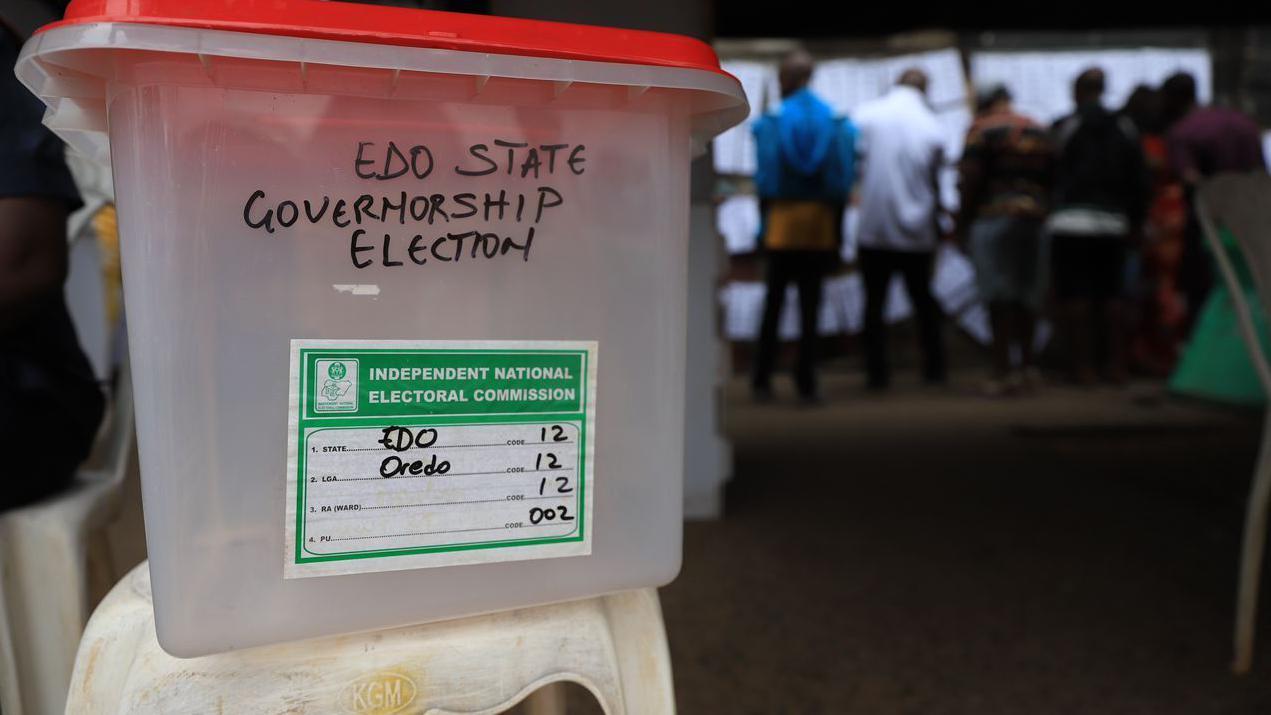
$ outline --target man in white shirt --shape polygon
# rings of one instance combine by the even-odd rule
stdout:
[[[865,326],[866,359],[870,388],[883,389],[890,383],[886,352],[886,329],[883,313],[892,276],[900,272],[915,311],[924,357],[924,379],[930,383],[944,382],[946,371],[940,312],[930,290],[935,252],[940,234],[938,172],[943,160],[943,136],[937,118],[926,103],[927,75],[919,69],[906,70],[896,85],[888,94],[860,108],[854,118],[859,131],[858,145],[863,165],[859,179],[859,201],[858,256],[866,291]]]

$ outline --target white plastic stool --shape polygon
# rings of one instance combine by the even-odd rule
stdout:
[[[609,715],[660,715],[674,712],[671,670],[659,602],[655,590],[630,591],[609,596],[419,626],[271,646],[182,660],[162,652],[155,638],[148,565],[144,562],[118,583],[93,614],[79,647],[66,712],[74,715],[176,713],[233,713],[240,715],[287,713],[436,713],[500,713],[547,685],[567,681],[579,683],[594,695]],[[561,693],[551,688],[529,700],[533,713],[563,712]]]

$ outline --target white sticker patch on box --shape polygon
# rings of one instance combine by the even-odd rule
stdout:
[[[597,344],[583,341],[467,341],[291,340],[284,578],[294,578],[586,555],[591,551]]]

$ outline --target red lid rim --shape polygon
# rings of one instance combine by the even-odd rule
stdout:
[[[545,58],[681,68],[724,74],[712,47],[697,39],[673,34],[448,12],[311,0],[72,0],[63,19],[40,28],[36,34],[55,28],[107,23],[129,23],[401,46]]]

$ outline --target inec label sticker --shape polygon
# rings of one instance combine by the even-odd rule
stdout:
[[[541,341],[363,341],[291,340],[284,578],[292,578],[584,555],[591,551],[597,343],[593,342]]]

